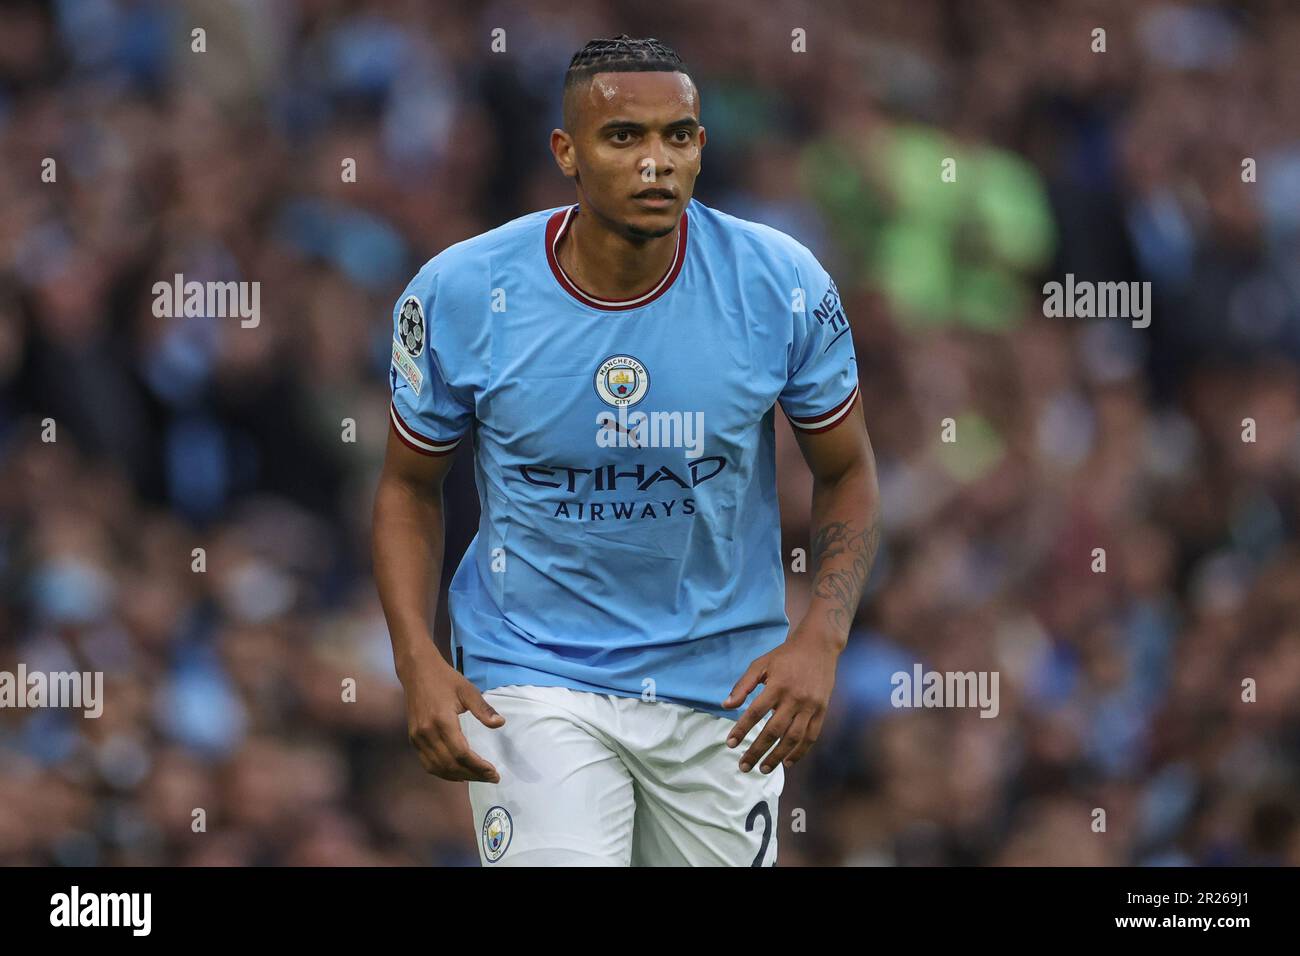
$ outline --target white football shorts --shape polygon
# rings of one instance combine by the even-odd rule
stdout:
[[[783,765],[764,775],[757,765],[745,774],[738,769],[740,758],[760,733],[770,715],[759,722],[736,749],[725,746],[734,721],[672,703],[578,691],[560,687],[508,686],[486,691],[485,698],[506,720],[504,727],[488,729],[467,711],[459,719],[471,749],[496,766],[501,783],[470,782],[469,787],[481,863],[496,866],[774,866],[777,856],[778,800],[785,782]]]

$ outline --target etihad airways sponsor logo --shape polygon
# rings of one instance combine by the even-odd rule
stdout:
[[[662,482],[685,489],[695,488],[723,472],[727,464],[724,457],[710,456],[693,460],[675,469],[667,465],[651,466],[641,463],[630,469],[612,463],[598,464],[589,467],[554,465],[518,465],[518,470],[524,481],[536,486],[563,490],[569,493],[585,492],[622,493],[648,490]]]

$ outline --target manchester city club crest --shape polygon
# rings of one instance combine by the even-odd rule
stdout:
[[[400,343],[411,357],[418,357],[422,352],[425,341],[425,323],[421,304],[417,297],[409,296],[402,304],[398,321],[397,333]]]
[[[647,369],[641,362],[629,355],[614,355],[604,360],[597,370],[595,377],[595,389],[603,401],[614,407],[628,407],[636,404],[645,396],[650,384]]]
[[[502,806],[493,806],[485,815],[482,830],[482,842],[485,859],[490,863],[494,863],[504,855],[509,846],[513,830],[512,820],[509,813]]]

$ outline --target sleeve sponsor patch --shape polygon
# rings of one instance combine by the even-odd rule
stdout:
[[[397,339],[412,358],[418,358],[423,350],[425,342],[425,324],[423,311],[419,298],[413,295],[406,298],[401,307],[397,324]]]
[[[419,396],[423,380],[423,375],[416,364],[399,341],[394,338],[393,347],[392,362],[393,366],[403,377],[417,396]]]

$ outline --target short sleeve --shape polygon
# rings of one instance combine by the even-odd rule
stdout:
[[[395,305],[393,321],[392,361],[389,374],[392,396],[390,414],[392,429],[406,445],[419,453],[432,456],[445,455],[453,452],[473,421],[473,407],[456,394],[446,375],[457,360],[454,336],[448,335],[439,322],[435,283],[422,276],[413,281]]]
[[[849,416],[858,395],[858,372],[851,331],[835,283],[822,267],[808,253],[800,273],[804,309],[793,312],[794,330],[789,355],[786,384],[778,399],[791,424],[797,431],[812,433],[828,430]]]

